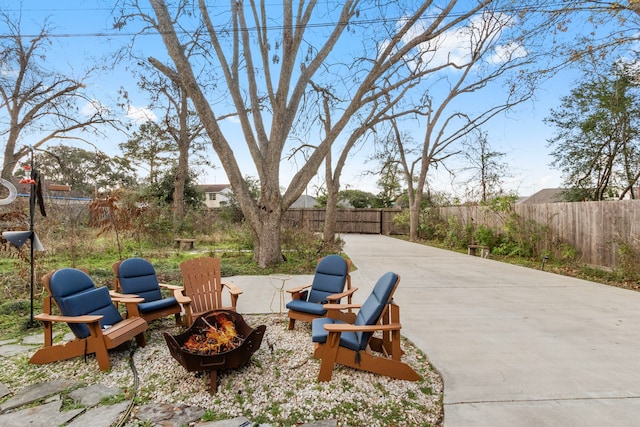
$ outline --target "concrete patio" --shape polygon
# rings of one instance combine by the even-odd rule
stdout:
[[[360,288],[359,296],[366,296],[371,285],[384,272],[392,270],[400,274],[402,279],[395,298],[401,309],[403,333],[425,352],[444,378],[445,426],[583,426],[638,426],[640,422],[640,293],[449,251],[437,249],[384,236],[368,235],[343,235],[346,252],[359,269],[353,274],[353,285]]]

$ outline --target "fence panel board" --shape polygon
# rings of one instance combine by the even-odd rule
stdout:
[[[341,233],[388,234],[394,233],[399,234],[401,229],[393,223],[393,217],[402,210],[399,209],[337,209],[336,232]],[[283,222],[284,226],[295,227],[304,227],[314,232],[322,232],[323,230],[326,213],[324,208],[298,208],[294,209],[290,209],[283,215]]]

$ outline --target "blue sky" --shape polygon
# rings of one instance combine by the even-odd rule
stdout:
[[[513,175],[504,186],[522,195],[529,195],[541,189],[560,186],[561,181],[559,172],[550,168],[549,150],[546,140],[554,133],[543,122],[550,109],[559,105],[560,97],[568,94],[576,73],[567,71],[540,87],[536,101],[519,106],[515,111],[496,117],[484,129],[488,134],[493,150],[507,153],[504,159]],[[119,35],[112,29],[111,2],[103,0],[81,0],[52,2],[48,0],[25,0],[22,6],[22,33],[27,34],[35,32],[47,16],[51,20],[55,37],[47,59],[59,70],[64,71],[70,68],[79,71],[96,61],[110,61],[110,55],[123,43],[127,43],[131,37]],[[131,74],[124,66],[120,66],[114,71],[91,82],[90,93],[106,104],[115,104],[120,86],[124,86],[129,93],[134,112],[144,112],[148,101],[146,95],[137,91],[136,83]],[[341,180],[343,185],[376,193],[375,177],[362,174],[366,170],[372,168],[374,164],[366,164],[367,153],[362,151],[354,153]],[[137,40],[136,47],[148,55],[164,56],[164,49],[158,38],[148,36]],[[98,147],[109,154],[117,153],[117,144],[125,140],[127,136],[120,134],[110,134],[109,138],[94,141]],[[434,189],[457,192],[457,183],[451,186],[449,176],[441,171],[434,178]],[[228,182],[221,167],[205,173],[200,179],[201,183],[219,183]],[[13,0],[0,0],[2,10],[18,14],[20,5]],[[240,165],[246,175],[253,175],[253,167],[249,161]],[[287,172],[296,166],[283,167],[283,184],[287,183]],[[322,182],[315,178],[310,185],[309,194],[313,194],[313,188]],[[210,154],[214,159],[214,164],[219,164],[211,149]]]

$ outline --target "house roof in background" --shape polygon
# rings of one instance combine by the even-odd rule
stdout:
[[[567,189],[561,188],[547,188],[539,191],[530,196],[521,198],[516,202],[519,204],[530,204],[553,203],[561,202],[565,201],[563,196]]]
[[[316,201],[314,197],[306,195],[301,195],[291,206],[291,208],[311,208],[315,207]]]
[[[201,189],[204,193],[219,193],[226,189],[230,188],[230,184],[205,184],[203,185],[198,185],[197,187]]]

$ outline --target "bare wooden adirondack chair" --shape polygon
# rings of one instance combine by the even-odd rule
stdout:
[[[183,289],[173,291],[176,299],[184,308],[187,328],[198,316],[206,312],[217,309],[236,310],[237,300],[242,291],[231,284],[222,283],[221,274],[220,259],[212,257],[202,257],[184,261],[180,265],[183,282]],[[223,299],[223,288],[228,288],[231,306],[224,306]]]

